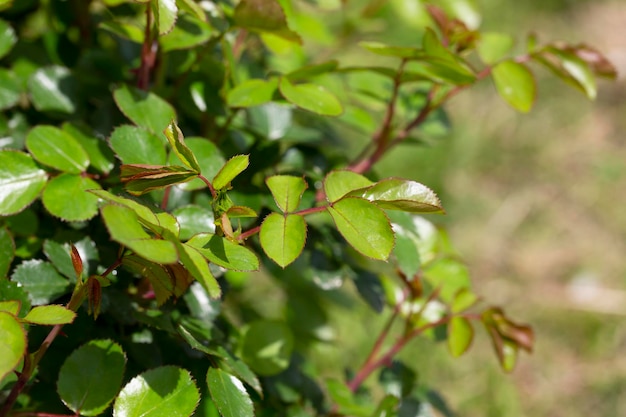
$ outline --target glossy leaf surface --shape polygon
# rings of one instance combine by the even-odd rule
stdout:
[[[517,110],[521,112],[526,112],[530,111],[534,103],[536,96],[536,83],[533,75],[525,65],[512,61],[503,61],[492,68],[492,76],[497,90],[501,97]]]
[[[96,215],[98,210],[98,199],[95,195],[85,192],[88,190],[100,189],[100,185],[90,178],[72,174],[66,173],[58,176],[49,181],[44,190],[42,196],[42,201],[47,210],[53,215],[67,221],[81,221],[90,219]]]
[[[301,201],[302,195],[308,186],[304,179],[301,177],[282,175],[276,175],[266,179],[266,183],[272,194],[277,205],[283,212],[287,213],[294,212],[298,207]]]
[[[31,324],[48,325],[65,324],[72,323],[77,314],[61,305],[46,305],[44,306],[35,306],[23,319]]]
[[[0,196],[0,215],[10,215],[19,212],[35,200],[45,185],[47,180],[47,173],[37,165],[35,161],[26,153],[15,151],[0,151]]]
[[[432,190],[420,183],[414,181],[396,178],[391,178],[380,181],[362,192],[358,191],[350,194],[359,196],[374,203],[383,209],[398,210],[415,213],[442,213],[443,211],[440,200]]]
[[[49,303],[67,292],[69,288],[69,282],[59,274],[50,263],[39,260],[27,260],[18,265],[11,276],[12,281],[17,283],[28,292],[29,298],[33,305],[49,304]]]
[[[287,77],[282,77],[279,84],[279,89],[284,98],[291,103],[305,110],[318,114],[328,116],[340,116],[343,112],[343,108],[337,97],[322,86],[308,83],[304,84],[292,84]]]
[[[223,189],[236,177],[248,167],[249,163],[249,155],[236,155],[229,159],[218,172],[213,179],[212,185],[217,190]]]
[[[326,194],[326,197],[329,202],[335,202],[350,192],[356,190],[371,186],[374,183],[362,175],[346,170],[339,170],[337,171],[332,171],[328,173],[324,180],[324,190]]]
[[[0,345],[0,380],[4,379],[4,377],[15,369],[18,365],[21,359],[26,352],[27,343],[26,342],[26,334],[23,328],[16,318],[16,317],[4,311],[0,311],[0,339],[2,342]]]
[[[137,164],[164,165],[166,162],[166,151],[161,138],[145,129],[140,127],[127,125],[123,125],[116,128],[111,135],[109,141],[111,147],[123,164]]]
[[[177,155],[178,159],[188,168],[200,174],[201,169],[194,154],[185,143],[184,137],[182,132],[176,124],[172,121],[167,127],[164,132],[173,152]]]
[[[69,114],[74,113],[77,109],[77,89],[76,82],[69,69],[62,66],[51,66],[41,68],[34,73],[30,78],[29,83],[29,89],[33,104],[37,110],[42,111],[58,112]]]
[[[254,417],[254,408],[251,400],[243,384],[237,377],[217,368],[208,368],[206,379],[210,394],[222,417]]]
[[[303,217],[299,215],[283,215],[276,213],[272,213],[264,219],[260,229],[260,239],[261,245],[267,256],[273,260],[283,268],[293,262],[301,253],[305,245],[307,232],[306,223]]]
[[[156,134],[162,134],[163,130],[176,118],[176,113],[172,106],[154,93],[144,91],[125,85],[113,91],[114,99],[121,112],[138,126],[143,127]]]
[[[116,400],[113,409],[113,417],[187,417],[193,414],[200,399],[200,394],[190,373],[183,369],[173,366],[163,366],[145,372],[137,376],[124,386]]]
[[[198,205],[189,205],[187,206],[179,207],[172,213],[176,218],[180,226],[180,239],[184,241],[189,239],[194,235],[200,233],[215,233],[215,227],[212,210],[206,208]]]
[[[126,362],[125,354],[119,345],[110,340],[92,340],[74,351],[67,357],[60,370],[57,385],[58,392],[65,405],[73,411],[86,416],[93,416],[101,414],[115,397],[121,386]]]
[[[32,129],[26,138],[26,146],[35,159],[44,164],[63,172],[68,172],[78,174],[86,170],[89,163],[89,158],[86,152],[74,138],[56,127],[44,125],[39,125]]]
[[[259,269],[259,261],[255,254],[249,249],[243,246],[234,243],[225,238],[213,234],[201,233],[196,235],[186,243],[195,248],[211,262],[224,268],[241,271],[255,271]]]
[[[364,199],[353,197],[347,197],[336,202],[327,209],[333,219],[338,230],[350,245],[365,256],[375,259],[385,260],[389,257],[394,245],[394,235],[388,219],[381,209]]]

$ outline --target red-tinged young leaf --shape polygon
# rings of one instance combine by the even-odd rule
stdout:
[[[254,417],[254,406],[243,384],[237,377],[218,368],[210,368],[207,372],[206,380],[209,392],[222,417]]]
[[[212,184],[215,190],[220,190],[227,187],[231,181],[248,167],[249,163],[249,155],[236,155],[229,159],[223,166],[213,179]]]
[[[5,301],[0,301],[0,312],[6,312],[15,316],[17,316],[21,308],[21,301],[19,300],[7,300]]]
[[[589,65],[591,69],[596,75],[610,79],[617,79],[617,71],[615,67],[604,55],[594,48],[585,44],[581,44],[566,48],[564,49],[573,53]]]
[[[101,308],[102,296],[102,284],[100,278],[102,277],[94,276],[90,276],[87,281],[87,289],[88,309],[89,313],[93,315],[95,321],[97,319],[100,313]]]
[[[271,213],[265,219],[261,225],[260,232],[260,242],[263,249],[270,259],[274,261],[283,268],[296,260],[303,250],[305,245],[307,232],[306,223],[303,217],[298,215],[283,215],[276,213]]]
[[[374,259],[387,260],[394,246],[394,235],[389,220],[383,211],[372,203],[358,197],[346,197],[334,203],[327,209],[332,217],[339,232],[354,249],[366,256]]]
[[[230,218],[255,218],[259,215],[252,209],[248,207],[242,206],[233,206],[227,209],[225,214]]]
[[[269,33],[283,38],[289,41],[300,43],[302,42],[298,34],[289,29],[287,19],[280,3],[276,0],[242,0],[237,5],[234,12],[234,17],[235,25],[250,31]]]
[[[447,337],[448,347],[451,353],[455,357],[460,356],[468,349],[472,342],[474,333],[472,325],[465,317],[456,316],[451,318],[447,328]]]
[[[420,183],[414,181],[397,178],[388,178],[380,181],[373,185],[363,190],[357,190],[348,194],[358,196],[374,203],[378,206],[384,209],[395,210],[399,210],[412,213],[444,213],[440,200],[432,190]]]
[[[187,290],[192,282],[194,278],[189,270],[184,266],[180,264],[171,264],[164,266],[165,268],[173,279],[173,288],[172,293],[176,299],[180,298]],[[185,254],[181,254],[180,257],[182,263],[182,258],[188,259]],[[200,264],[195,264],[191,267],[195,267],[197,268]],[[188,261],[187,265],[191,265]]]
[[[44,306],[35,306],[23,319],[24,321],[32,324],[47,325],[67,324],[72,323],[77,314],[61,305],[46,305]]]
[[[0,344],[0,381],[16,368],[26,352],[27,343],[26,342],[26,333],[16,317],[8,312],[0,311],[0,340],[3,340]]]
[[[374,183],[362,175],[346,170],[337,170],[328,173],[324,180],[324,190],[328,201],[332,203],[340,199],[352,191],[361,189],[373,185]]]
[[[582,91],[590,99],[595,99],[597,94],[597,87],[595,77],[589,64],[578,56],[575,53],[552,46],[548,46],[537,55],[534,58],[549,68],[560,78],[566,82]]]
[[[230,270],[245,271],[255,271],[259,269],[259,261],[256,255],[249,249],[242,245],[238,245],[223,237],[207,233],[201,233],[192,237],[187,243],[196,249],[211,262],[222,267]]]
[[[57,390],[64,404],[75,413],[85,416],[95,416],[101,414],[115,397],[119,390],[123,379],[126,360],[126,355],[118,344],[110,340],[93,340],[81,346],[69,355],[61,367],[57,383]]]
[[[292,84],[287,77],[281,77],[279,85],[279,89],[284,98],[291,103],[305,110],[318,114],[326,116],[340,116],[343,112],[343,107],[337,97],[321,85],[307,83],[303,84]]]
[[[282,175],[275,175],[266,179],[266,183],[277,205],[283,212],[288,213],[296,211],[300,203],[303,194],[308,186],[305,180],[301,177]]]
[[[78,103],[78,96],[79,82],[69,69],[63,66],[55,65],[39,68],[28,78],[28,87],[30,99],[35,109],[41,112],[72,114],[76,112]]]
[[[173,120],[164,131],[165,135],[173,150],[183,164],[187,167],[199,174],[201,169],[195,156],[191,150],[186,145],[182,132]]]
[[[278,87],[278,78],[272,78],[268,80],[254,79],[246,80],[229,91],[226,98],[228,106],[245,108],[262,105],[271,101],[275,92]]]
[[[531,110],[536,98],[536,84],[535,79],[531,71],[524,65],[511,60],[507,60],[495,65],[492,69],[491,74],[497,90],[502,98],[515,109],[521,112],[528,112]]]
[[[125,185],[126,190],[131,194],[136,195],[141,195],[153,190],[160,189],[176,184],[183,183],[192,180],[198,176],[197,172],[188,169],[183,167],[173,166],[128,165],[122,165],[121,170],[120,179]]]
[[[28,154],[16,151],[0,151],[0,196],[0,216],[8,216],[19,212],[32,203],[37,197],[46,184],[48,175]]]

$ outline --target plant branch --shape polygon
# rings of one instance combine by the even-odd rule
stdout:
[[[141,52],[141,62],[140,67],[138,70],[137,87],[145,91],[149,89],[151,74],[156,62],[156,58],[158,47],[157,39],[152,39],[152,12],[150,4],[146,4],[146,24],[144,34],[144,40]]]
[[[321,206],[317,207],[314,207],[302,210],[292,213],[287,214],[291,214],[303,216],[324,211],[327,210],[327,206]],[[260,232],[260,226],[257,226],[244,232],[237,236],[237,240],[241,243],[250,237]]]
[[[209,189],[213,199],[214,199],[217,197],[217,193],[211,182],[205,177],[202,175],[197,176],[206,184]]]

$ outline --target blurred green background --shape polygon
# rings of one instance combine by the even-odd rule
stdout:
[[[626,0],[477,0],[482,16],[481,29],[508,33],[516,37],[521,50],[527,33],[535,32],[541,41],[562,40],[572,43],[588,43],[604,53],[614,63],[620,75],[616,82],[601,81],[597,100],[593,103],[541,68],[533,67],[538,78],[539,98],[530,114],[517,114],[500,99],[489,79],[453,99],[448,109],[453,131],[426,147],[400,146],[381,160],[376,170],[380,176],[404,176],[424,183],[439,192],[448,216],[429,219],[446,225],[457,248],[470,269],[475,289],[489,303],[504,306],[513,318],[533,325],[537,336],[536,351],[532,356],[522,355],[515,371],[507,376],[499,368],[484,331],[479,331],[471,351],[455,361],[443,346],[422,339],[405,348],[401,357],[419,373],[421,381],[438,389],[458,416],[516,417],[521,416],[579,417],[585,416],[626,417],[626,208],[626,150],[623,133],[626,122]],[[328,376],[337,376],[339,363],[357,366],[366,355],[386,314],[378,316],[359,302],[348,309],[337,305],[330,315],[337,336],[335,343],[317,346],[318,360],[328,366]],[[377,18],[358,30],[368,38],[402,44],[412,44],[412,24],[421,17],[415,0],[373,1]],[[361,61],[363,56],[346,53],[340,57],[343,64]],[[356,152],[364,138],[346,138]],[[346,37],[344,45],[363,39]],[[318,1],[332,8],[336,1]],[[325,45],[309,46],[324,51]],[[258,298],[259,286],[252,289]]]

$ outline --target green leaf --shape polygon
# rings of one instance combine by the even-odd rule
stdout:
[[[329,61],[318,64],[304,66],[288,73],[286,75],[289,79],[291,81],[305,80],[310,78],[331,72],[337,69],[339,64],[336,60]]]
[[[187,49],[204,44],[210,39],[213,31],[211,27],[205,22],[190,14],[181,14],[178,19],[172,31],[166,35],[159,38],[162,52],[167,52],[175,50]]]
[[[181,0],[176,3],[180,9],[185,11],[199,19],[203,22],[207,20],[205,12],[200,5],[193,0]],[[178,18],[181,19],[185,15],[183,14]]]
[[[5,277],[9,271],[11,264],[14,258],[15,250],[15,245],[12,237],[8,230],[3,226],[0,230],[0,280]]]
[[[289,364],[294,342],[292,333],[287,325],[278,321],[262,320],[251,323],[244,335],[241,342],[242,356],[248,365],[258,374],[264,376],[269,376],[277,374],[288,368]]]
[[[534,103],[536,96],[536,84],[535,79],[531,71],[524,65],[511,60],[507,60],[495,65],[492,70],[492,76],[497,90],[501,97],[517,110],[521,112],[526,112],[530,111]]]
[[[151,2],[156,23],[159,35],[164,35],[169,33],[173,28],[176,23],[178,10],[175,0],[152,0]]]
[[[305,246],[307,230],[305,221],[303,217],[299,215],[283,215],[276,213],[270,213],[264,220],[260,228],[260,243],[267,256],[283,268],[293,262],[302,252]]]
[[[482,32],[477,43],[477,52],[484,63],[490,65],[495,63],[505,58],[514,46],[514,39],[510,35],[494,32]]]
[[[224,268],[232,270],[245,271],[255,271],[259,269],[259,261],[255,254],[249,249],[243,246],[234,243],[225,238],[213,234],[205,233],[199,233],[186,243],[195,248],[211,262]]]
[[[14,30],[9,23],[4,20],[0,20],[0,58],[5,57],[17,42],[17,37]]]
[[[54,216],[58,217],[66,221],[84,221],[92,218],[97,214],[98,208],[98,197],[85,191],[101,188],[99,184],[88,177],[67,173],[58,176],[50,180],[43,192],[42,197],[42,201],[47,210]]]
[[[338,406],[339,412],[343,415],[354,417],[370,417],[373,411],[371,408],[360,404],[348,387],[343,382],[332,379],[325,382],[328,394],[332,400],[332,402]]]
[[[465,317],[456,316],[452,317],[447,327],[447,334],[448,336],[447,341],[449,350],[454,357],[459,357],[468,349],[472,342],[474,333],[472,325]]]
[[[451,305],[451,311],[454,313],[459,313],[464,311],[473,306],[479,299],[469,288],[463,288],[455,294],[453,301]]]
[[[271,101],[278,86],[278,78],[272,78],[268,80],[254,79],[246,80],[235,87],[228,92],[226,99],[228,106],[233,107],[249,107],[261,105]]]
[[[137,215],[133,210],[126,207],[110,204],[102,207],[101,212],[107,228],[113,240],[127,247],[132,250],[140,256],[150,261],[165,264],[171,264],[177,262],[178,258],[178,254],[175,245],[171,242],[164,240],[152,239],[144,230],[138,221]]]
[[[19,312],[15,314],[19,317],[25,316],[30,309],[31,305],[28,295],[25,289],[20,286],[17,282],[11,281],[4,279],[0,279],[0,301],[15,302],[19,303]]]
[[[138,44],[142,44],[145,38],[144,33],[141,28],[132,24],[123,22],[115,21],[107,21],[99,24],[98,27],[122,38],[127,39]]]
[[[206,208],[198,205],[190,205],[176,208],[172,213],[176,218],[180,227],[180,231],[179,238],[183,241],[190,239],[194,235],[200,233],[215,233],[215,228],[214,219],[212,210]]]
[[[47,178],[47,173],[39,167],[31,157],[26,153],[15,151],[0,151],[0,194],[2,197],[0,200],[0,215],[5,216],[14,214],[19,212],[34,201],[46,184]]]
[[[60,305],[46,305],[44,306],[36,306],[25,316],[23,320],[31,324],[48,325],[67,324],[73,322],[76,316],[76,313]]]
[[[279,89],[284,98],[291,103],[305,110],[318,114],[326,116],[340,116],[343,112],[343,108],[337,97],[330,92],[325,88],[319,85],[311,84],[292,84],[287,77],[281,77],[279,85]]]
[[[156,232],[161,226],[158,218],[151,209],[131,199],[118,196],[104,190],[90,190],[91,193],[108,202],[131,209],[139,218],[143,225],[147,226],[152,230]]]
[[[72,136],[53,126],[42,125],[38,125],[29,132],[26,138],[26,146],[35,159],[41,163],[63,172],[67,172],[79,174],[85,171],[89,164],[89,158],[86,152],[82,147]]]
[[[53,240],[47,239],[44,243],[43,250],[48,258],[59,272],[71,279],[75,278],[76,274],[70,254],[70,245],[66,244],[61,244]]]
[[[33,305],[49,304],[50,302],[67,293],[69,289],[69,284],[68,280],[59,275],[52,264],[39,260],[26,260],[16,267],[10,279],[17,283],[28,292],[29,298]]]
[[[595,99],[597,94],[597,87],[594,75],[590,65],[575,53],[554,47],[550,46],[545,49],[543,55],[549,55],[550,53],[556,62],[546,61],[547,59],[539,60],[555,72],[560,78],[574,86],[587,95],[588,99]]]
[[[218,346],[215,352],[219,354],[219,364],[220,368],[242,380],[251,387],[262,397],[263,393],[261,384],[255,373],[251,370],[245,362],[231,354],[231,353],[222,346]]]
[[[414,58],[423,56],[423,52],[419,49],[411,47],[400,47],[387,45],[383,43],[377,42],[363,41],[359,43],[359,47],[360,46],[375,54],[383,56],[391,56],[401,58]]]
[[[6,312],[12,315],[17,316],[21,309],[21,301],[17,300],[9,300],[5,301],[0,301],[0,311],[2,312]]]
[[[78,414],[86,416],[93,416],[101,414],[115,397],[119,390],[123,379],[126,360],[125,354],[119,345],[110,340],[93,340],[75,350],[67,357],[60,370],[57,385],[57,390],[64,404],[70,409]]]
[[[193,414],[200,399],[200,394],[190,373],[183,369],[173,366],[163,366],[143,373],[132,379],[121,391],[114,404],[113,417],[187,417]]]
[[[395,234],[395,244],[393,252],[400,270],[405,276],[407,280],[412,281],[415,276],[421,267],[421,262],[419,250],[419,237],[416,232],[410,229],[396,223],[392,223],[393,230]]]
[[[350,192],[355,190],[364,188],[370,186],[374,183],[362,175],[346,170],[330,171],[324,179],[324,190],[328,201],[332,203],[340,199]]]
[[[252,209],[248,207],[242,206],[231,206],[225,211],[226,215],[230,218],[257,218],[258,214]]]
[[[236,155],[229,159],[223,166],[213,179],[212,184],[215,190],[220,190],[228,186],[231,181],[248,167],[249,163],[249,155]]]
[[[301,177],[282,175],[275,175],[266,179],[266,183],[271,192],[274,199],[277,205],[283,212],[288,213],[294,212],[298,208],[303,194],[308,186],[305,180]]]
[[[64,123],[62,126],[62,130],[74,138],[87,153],[91,166],[100,172],[107,174],[113,169],[115,162],[115,158],[113,153],[107,145],[106,141],[98,138],[94,136],[93,132],[86,128],[70,123]]]
[[[166,151],[162,139],[156,135],[140,127],[127,125],[123,125],[116,128],[112,133],[109,142],[112,149],[123,164],[136,164],[165,165],[167,158]]]
[[[221,295],[221,289],[217,281],[210,270],[206,258],[195,248],[186,244],[180,244],[179,249],[180,261],[196,280],[200,282],[211,298],[218,299]]]
[[[138,126],[143,127],[156,134],[161,134],[171,121],[176,119],[176,113],[172,106],[164,100],[153,93],[144,91],[124,84],[113,92],[114,99],[121,112]]]
[[[122,265],[129,270],[134,273],[149,280],[154,291],[156,300],[158,306],[162,305],[175,293],[177,276],[173,270],[164,265],[150,261],[135,255],[124,256],[122,261]],[[184,286],[184,282],[180,282],[179,287]],[[186,282],[186,279],[181,280]]]
[[[39,111],[50,111],[71,114],[77,111],[77,81],[71,73],[69,69],[61,66],[50,66],[38,69],[29,79],[29,88],[30,94],[34,107]]]
[[[300,36],[289,29],[286,17],[279,1],[275,0],[242,0],[237,5],[234,12],[234,17],[235,25],[250,31],[269,33],[283,38],[290,41],[301,43]]]
[[[14,73],[4,68],[0,68],[0,110],[5,110],[14,107],[19,102],[22,91],[18,80]]]
[[[338,230],[350,245],[365,256],[375,259],[385,260],[389,257],[394,245],[394,234],[388,219],[381,209],[364,199],[353,197],[347,197],[336,202],[327,209],[333,219]]]
[[[253,404],[242,382],[235,376],[220,369],[214,368],[208,368],[206,379],[210,394],[222,417],[255,417]]]
[[[194,137],[190,137],[185,140],[187,146],[192,152],[198,162],[202,175],[207,178],[213,178],[224,164],[225,160],[217,146],[210,141],[204,138]],[[187,191],[202,189],[207,187],[206,183],[199,178],[177,185],[180,188]],[[178,157],[172,152],[169,159],[169,165],[178,165]]]
[[[120,179],[125,184],[125,188],[130,194],[137,195],[141,195],[153,190],[160,189],[176,184],[183,183],[192,180],[198,176],[197,172],[179,166],[127,165],[121,165]]]
[[[441,287],[440,298],[447,303],[451,303],[456,293],[462,289],[470,287],[470,283],[469,274],[466,266],[457,260],[445,258],[430,263],[428,268],[424,272],[424,279],[434,288]]]
[[[371,186],[363,190],[357,190],[348,194],[361,197],[374,203],[378,206],[384,209],[397,210],[414,213],[442,213],[444,212],[439,199],[432,190],[420,183],[414,181],[396,178],[391,178],[382,180]]]
[[[27,348],[26,333],[16,317],[4,311],[0,311],[0,340],[3,340],[0,344],[0,381],[17,367],[25,353]]]
[[[370,417],[386,417],[396,415],[400,401],[398,397],[391,395],[386,395],[381,401],[378,406],[376,410]]]
[[[173,151],[183,164],[197,173],[200,173],[201,169],[192,151],[186,146],[183,134],[174,121],[172,121],[164,131],[165,135],[171,146]]]

